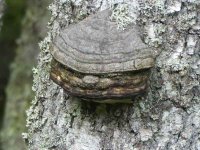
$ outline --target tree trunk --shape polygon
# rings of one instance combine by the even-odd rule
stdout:
[[[25,111],[30,105],[30,99],[34,98],[34,96],[31,88],[32,84],[32,69],[36,62],[39,50],[38,42],[45,37],[47,30],[47,22],[50,18],[50,14],[47,8],[50,3],[50,0],[28,0],[23,2],[21,1],[22,5],[27,5],[26,10],[22,10],[26,13],[23,17],[18,17],[19,15],[13,16],[14,20],[17,16],[18,22],[21,22],[22,26],[17,30],[21,30],[21,34],[17,40],[17,46],[12,49],[7,49],[10,53],[12,50],[16,52],[16,55],[11,65],[10,70],[10,75],[8,83],[6,89],[6,100],[5,113],[3,123],[3,127],[1,131],[1,142],[3,150],[23,150],[27,148],[20,134],[26,130],[25,124],[26,120],[26,115]],[[6,48],[3,49],[6,51]],[[13,7],[17,7],[16,5]],[[11,9],[8,11],[12,11]]]
[[[1,32],[2,22],[3,22],[2,19],[4,8],[5,5],[3,0],[0,0],[0,30]],[[2,93],[4,92],[0,92],[0,102],[0,109],[4,109],[3,108],[1,105],[5,104],[4,103],[3,96],[2,97],[3,94]],[[2,120],[3,112],[4,111],[0,110],[0,122]],[[2,126],[2,123],[0,123],[0,130]],[[2,89],[4,88],[0,86],[0,90],[1,91],[1,89]]]
[[[27,120],[28,133],[24,133],[23,135],[27,142],[30,149],[43,149],[91,150],[108,149],[114,150],[159,149],[200,149],[200,87],[199,83],[200,65],[200,2],[197,0],[177,0],[163,1],[157,0],[153,1],[145,0],[134,0],[136,1],[123,0],[123,5],[121,0],[96,0],[92,1],[76,0],[56,0],[50,7],[52,14],[52,18],[50,22],[50,30],[49,34],[40,44],[41,51],[37,68],[34,69],[34,83],[33,88],[36,94],[31,107],[27,112],[28,117]],[[80,21],[88,15],[108,8],[113,9],[116,3],[119,6],[124,6],[128,8],[128,16],[142,28],[141,36],[148,45],[156,48],[159,53],[157,57],[155,66],[152,70],[150,82],[150,88],[147,97],[135,100],[133,104],[102,104],[85,102],[78,99],[69,97],[64,90],[49,79],[49,75],[51,56],[49,52],[49,47],[52,40],[59,31],[74,22]],[[119,25],[123,25],[121,21],[122,18],[119,21]],[[118,18],[122,17],[119,13]]]
[[[0,21],[2,17],[3,15],[4,5],[4,1],[2,0],[0,0]],[[0,22],[0,29],[1,27],[2,22],[1,20]]]

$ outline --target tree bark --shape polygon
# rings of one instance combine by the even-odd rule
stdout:
[[[55,0],[50,7],[52,13],[52,17],[49,24],[50,28],[49,34],[40,44],[41,51],[37,68],[34,69],[34,83],[33,88],[35,92],[35,98],[32,102],[32,106],[27,112],[27,121],[28,133],[23,134],[28,144],[29,149],[43,149],[92,150],[107,149],[116,150],[120,149],[124,150],[163,149],[200,149],[200,95],[200,87],[199,83],[200,65],[200,2],[197,0],[176,0],[164,1],[134,0],[136,1],[123,0],[123,3],[128,4],[129,10],[128,15],[132,16],[132,21],[138,23],[142,29],[141,35],[147,44],[156,48],[159,53],[157,57],[155,66],[152,70],[150,82],[150,88],[147,97],[135,100],[133,104],[118,104],[112,105],[106,104],[90,103],[74,98],[69,97],[65,91],[49,79],[49,75],[51,56],[49,52],[49,48],[52,40],[59,31],[74,22],[78,22],[88,15],[108,8],[112,9],[115,4],[120,4],[122,0],[96,0],[92,1],[76,0]]]

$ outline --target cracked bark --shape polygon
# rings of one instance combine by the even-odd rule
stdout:
[[[200,47],[200,2],[197,0],[180,0],[160,1],[136,0],[131,2],[128,0],[123,1],[131,6],[130,13],[134,14],[137,18],[137,22],[143,29],[143,35],[141,35],[146,43],[157,48],[160,52],[157,58],[155,67],[152,70],[149,94],[146,98],[137,100],[131,105],[113,105],[90,103],[74,98],[70,98],[61,88],[49,79],[49,73],[51,57],[49,53],[49,48],[52,38],[63,28],[74,22],[81,20],[86,16],[92,13],[103,10],[121,2],[120,0],[111,1],[105,0],[84,1],[80,0],[69,1],[67,0],[55,0],[50,9],[52,12],[52,18],[49,24],[50,28],[48,36],[40,43],[41,51],[37,68],[34,69],[34,83],[33,87],[36,97],[32,102],[32,106],[27,112],[27,121],[28,133],[24,133],[23,135],[27,142],[29,149],[39,149],[43,148],[47,149],[90,150],[109,149],[116,150],[120,149],[124,150],[141,149],[200,149],[200,142],[199,138],[200,128],[200,96],[200,87],[199,83],[200,65],[199,53]]]

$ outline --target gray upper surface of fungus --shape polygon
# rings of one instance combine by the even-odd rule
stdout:
[[[139,28],[135,25],[130,26],[126,30],[122,31],[118,30],[116,22],[110,21],[111,10],[105,10],[100,12],[85,19],[79,23],[74,25],[74,24],[63,30],[56,38],[52,49],[52,53],[55,59],[61,63],[75,70],[85,73],[99,73],[120,72],[125,71],[138,70],[153,67],[154,61],[151,51],[143,42],[140,37]]]

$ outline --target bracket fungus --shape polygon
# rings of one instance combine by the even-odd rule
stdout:
[[[134,98],[135,96],[142,95],[146,92],[148,85],[148,81],[150,70],[154,65],[154,57],[152,53],[152,49],[147,47],[141,39],[138,26],[133,24],[128,26],[126,30],[118,30],[116,22],[110,20],[111,10],[104,10],[88,17],[76,24],[71,25],[65,29],[61,31],[59,35],[54,40],[51,49],[51,53],[53,57],[50,76],[52,80],[66,90],[69,95],[90,101],[105,102],[126,102]]]

